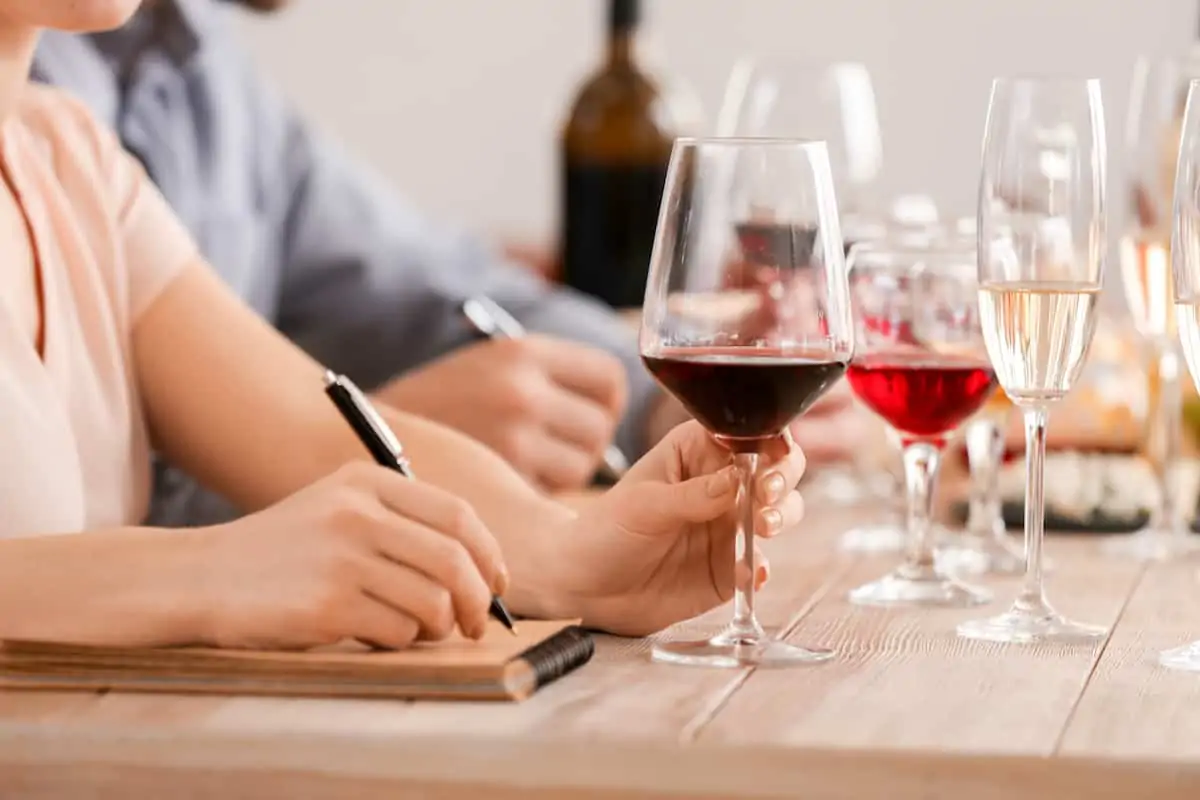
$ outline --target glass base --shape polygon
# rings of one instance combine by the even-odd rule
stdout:
[[[1196,672],[1200,672],[1200,640],[1186,645],[1164,651],[1159,655],[1159,663],[1163,666],[1171,669]]]
[[[965,535],[958,542],[938,550],[936,555],[938,567],[952,574],[965,575],[1022,575],[1025,570],[1025,560],[1023,550],[1012,542],[992,537]]]
[[[988,590],[966,584],[932,567],[914,568],[903,565],[893,572],[874,582],[863,585],[851,591],[847,597],[854,604],[890,607],[904,606],[964,608],[987,603],[993,599]]]
[[[1075,622],[1065,618],[1046,605],[1029,609],[1018,606],[1001,615],[985,619],[964,622],[957,626],[957,634],[963,638],[996,642],[1021,644],[1040,643],[1084,644],[1093,643],[1104,637],[1108,631],[1105,627]]]
[[[775,668],[810,665],[828,661],[834,657],[833,650],[809,649],[774,639],[763,633],[741,634],[733,628],[728,628],[710,639],[704,640],[666,642],[653,647],[651,655],[653,661],[681,665],[724,668],[757,667]]]
[[[1142,561],[1168,561],[1195,553],[1198,549],[1197,544],[1189,532],[1151,527],[1146,527],[1130,535],[1111,539],[1103,544],[1103,552],[1108,555]]]
[[[907,537],[904,529],[899,523],[880,523],[858,526],[845,532],[841,538],[840,547],[846,551],[873,553],[898,552],[903,551]]]

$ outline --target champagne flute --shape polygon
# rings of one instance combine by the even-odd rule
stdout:
[[[1200,387],[1200,98],[1200,80],[1192,80],[1189,86],[1183,123],[1174,188],[1173,216],[1174,220],[1171,253],[1176,320],[1185,359],[1194,384]],[[1200,672],[1200,641],[1162,652],[1159,663],[1170,668]]]
[[[1105,629],[1068,620],[1049,606],[1043,586],[1044,465],[1048,412],[1069,393],[1080,373],[1093,337],[1105,263],[1106,239],[1105,177],[1107,152],[1099,80],[1018,78],[994,81],[985,131],[979,195],[978,242],[979,293],[983,330],[989,355],[1003,389],[1023,413],[1026,433],[1025,576],[1012,610],[996,617],[959,624],[959,636],[1003,642],[1089,641],[1105,635]]]
[[[752,665],[786,666],[827,660],[833,653],[791,645],[765,634],[754,613],[755,552],[752,529],[759,510],[753,485],[762,449],[841,378],[852,353],[853,340],[844,253],[827,150],[824,143],[792,139],[677,139],[670,162],[643,310],[640,347],[646,368],[729,452],[744,481],[739,498],[733,621],[710,640],[659,643],[652,651],[654,659],[665,662],[724,667]],[[779,234],[762,238],[763,229]]]
[[[975,253],[959,249],[911,248],[884,242],[856,246],[851,254],[850,288],[855,324],[856,351],[846,376],[858,398],[891,427],[902,443],[908,499],[908,544],[903,564],[883,578],[850,591],[850,600],[856,604],[889,606],[906,605],[964,607],[990,601],[988,591],[970,586],[943,572],[934,561],[933,489],[943,449],[956,429],[978,411],[995,391],[995,375],[985,353],[980,328]]]
[[[1150,353],[1151,406],[1145,451],[1155,475],[1157,501],[1147,525],[1130,537],[1115,538],[1106,544],[1106,552],[1146,560],[1167,560],[1193,550],[1186,512],[1176,489],[1175,475],[1181,462],[1182,416],[1182,365],[1177,338],[1170,267],[1171,205],[1184,111],[1189,80],[1200,75],[1200,63],[1193,59],[1141,59],[1135,69],[1127,130],[1128,142],[1127,160],[1131,172],[1130,207],[1120,245],[1120,264],[1126,302],[1134,322]]]

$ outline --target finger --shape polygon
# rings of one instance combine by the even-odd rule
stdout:
[[[571,342],[543,337],[531,336],[527,339],[538,361],[554,381],[564,387],[590,398],[613,413],[619,415],[623,412],[627,398],[627,380],[623,366],[618,359],[604,351]]]
[[[767,455],[772,459],[770,466],[760,471],[756,477],[755,494],[761,504],[770,506],[781,502],[791,490],[797,486],[803,476],[807,463],[804,451],[796,444],[788,433],[770,444]]]
[[[471,636],[486,624],[487,612],[494,591],[463,543],[453,537],[409,519],[395,517],[374,530],[372,543],[379,554],[395,563],[415,569],[449,592],[454,611],[454,617],[463,632]]]
[[[581,395],[568,391],[555,383],[548,387],[541,404],[545,428],[555,438],[597,456],[611,443],[619,418],[612,410]]]
[[[356,639],[372,647],[397,650],[407,648],[416,640],[419,629],[418,623],[412,618],[365,594],[361,594],[342,608],[342,618],[347,638]]]
[[[419,625],[422,638],[440,640],[452,634],[457,620],[455,605],[451,592],[424,573],[380,554],[376,554],[364,558],[360,566],[362,589],[371,597],[415,620]],[[465,635],[475,638],[483,634],[483,624],[462,630]]]
[[[799,524],[803,519],[805,507],[803,498],[798,491],[793,490],[786,495],[782,502],[776,505],[760,508],[755,520],[755,534],[766,538],[770,538]]]
[[[440,488],[410,479],[390,470],[381,468],[374,471],[376,495],[384,506],[400,518],[412,520],[458,541],[472,558],[487,584],[498,594],[502,594],[507,585],[507,571],[499,544],[466,501]]]
[[[529,443],[523,446],[524,462],[539,484],[551,491],[564,491],[582,488],[587,485],[598,466],[600,458],[599,453],[586,451],[578,446],[552,437],[547,432],[530,429],[522,434],[529,437]]]
[[[692,523],[701,523],[713,520],[729,512],[736,505],[739,483],[739,475],[737,467],[730,465],[711,473],[695,477],[670,486],[670,491],[665,493],[656,492],[656,495],[663,495],[648,512],[660,516],[661,523],[653,527],[670,528],[680,520]]]

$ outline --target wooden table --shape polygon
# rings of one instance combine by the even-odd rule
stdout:
[[[770,544],[773,580],[761,595],[760,617],[794,641],[836,647],[837,661],[805,669],[723,671],[650,664],[645,641],[601,639],[594,663],[522,704],[506,705],[30,693],[0,693],[0,797],[121,798],[627,798],[971,798],[1200,798],[1200,676],[1161,670],[1154,660],[1159,650],[1200,636],[1200,583],[1195,564],[1144,567],[1101,557],[1092,538],[1051,541],[1050,594],[1061,610],[1080,619],[1114,625],[1110,638],[1095,646],[1004,646],[962,641],[952,634],[956,621],[1007,605],[1016,582],[992,581],[998,602],[974,611],[889,611],[852,608],[843,600],[846,590],[884,571],[889,559],[839,554],[832,543],[853,520],[846,512],[813,510],[804,528]],[[729,612],[725,609],[683,627],[691,634],[715,629]]]

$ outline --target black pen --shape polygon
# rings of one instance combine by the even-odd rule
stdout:
[[[325,392],[378,464],[395,471],[413,480],[415,475],[399,441],[365,396],[350,379],[327,370],[324,376]],[[494,596],[489,607],[489,613],[515,635],[515,623],[511,614],[498,596]]]
[[[467,299],[462,305],[461,310],[464,317],[478,333],[492,339],[507,338],[515,339],[525,336],[525,330],[518,320],[487,296],[480,295]],[[610,445],[605,451],[603,457],[603,470],[606,478],[614,482],[620,479],[629,468],[628,458],[614,445]]]

